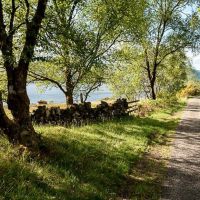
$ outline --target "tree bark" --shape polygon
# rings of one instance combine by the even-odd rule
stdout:
[[[47,1],[49,0],[38,0],[38,4],[34,15],[31,21],[29,21],[29,12],[27,12],[26,21],[26,32],[25,43],[21,53],[20,58],[18,63],[15,62],[15,57],[13,53],[13,34],[12,30],[7,33],[4,22],[3,17],[3,10],[2,1],[0,0],[0,41],[1,51],[3,56],[4,62],[4,67],[7,73],[7,78],[8,98],[7,100],[8,108],[11,112],[13,117],[12,121],[6,114],[3,105],[2,98],[0,98],[0,127],[7,136],[10,142],[17,144],[21,144],[27,147],[32,150],[38,150],[39,146],[39,137],[35,131],[30,118],[29,111],[30,102],[29,98],[27,94],[26,86],[27,82],[27,76],[29,68],[29,64],[33,56],[34,52],[34,48],[36,44],[37,38],[41,24],[46,9]],[[13,3],[13,16],[11,20],[10,25],[14,23],[15,6]],[[27,3],[27,11],[29,5]],[[11,25],[11,29],[14,27]]]
[[[83,94],[84,93],[80,93],[80,102],[83,103],[84,103]]]
[[[148,53],[146,48],[144,52],[145,54],[145,58],[146,68],[145,68],[147,71],[148,78],[151,90],[151,98],[154,100],[156,100],[156,95],[155,86],[157,74],[157,67],[159,65],[157,65],[155,61],[154,63],[152,72],[151,70],[150,61],[149,63],[149,58]]]
[[[66,98],[66,104],[69,105],[73,105],[74,101],[73,95],[74,91],[74,85],[72,81],[72,78],[71,71],[72,70],[68,69],[66,71],[66,96],[65,94]]]
[[[68,89],[65,95],[66,97],[66,104],[69,105],[73,105],[74,104],[73,91],[74,90],[70,90]]]
[[[13,131],[12,129],[7,129],[8,132],[10,132],[8,135],[10,141],[14,142],[12,143],[22,144],[30,148],[34,148],[34,149],[38,148],[39,138],[34,129],[31,120],[29,112],[30,101],[26,90],[26,82],[27,72],[24,68],[20,67],[22,68],[14,68],[10,73],[9,69],[7,73],[8,81],[8,101],[7,99],[8,108],[11,112],[13,117],[13,123],[15,126],[15,134],[16,134],[14,138],[12,137]]]
[[[151,95],[153,100],[156,100],[157,96],[155,87],[156,83],[157,75],[157,70],[158,64],[157,66],[156,61],[153,66],[153,69],[151,78],[150,82],[151,88]]]
[[[151,85],[150,83],[151,89],[151,98],[154,100],[156,100],[157,97],[155,89],[155,81],[151,81]]]

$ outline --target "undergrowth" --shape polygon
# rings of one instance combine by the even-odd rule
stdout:
[[[18,148],[11,146],[8,142],[5,137],[1,136],[0,141],[0,199],[11,200],[44,200],[48,199],[65,200],[101,200],[123,199],[126,195],[123,189],[127,181],[127,177],[131,170],[133,170],[149,146],[149,141],[155,138],[150,136],[156,133],[161,136],[173,132],[178,122],[177,118],[171,118],[173,112],[184,107],[180,104],[162,109],[143,118],[131,116],[102,123],[98,123],[81,127],[76,127],[66,128],[58,126],[36,126],[36,131],[41,134],[45,145],[51,150],[42,157],[32,158],[25,152],[21,155]],[[150,181],[145,177],[139,185],[133,185],[131,196],[132,199],[145,199],[147,194],[149,199],[155,199],[155,195],[151,187],[146,187]],[[151,180],[151,183],[157,180]]]

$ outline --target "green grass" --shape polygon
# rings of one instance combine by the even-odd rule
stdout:
[[[172,112],[184,106],[162,110],[146,118],[128,117],[103,123],[98,123],[81,127],[75,127],[69,128],[46,126],[36,126],[36,130],[42,135],[45,144],[51,151],[42,157],[32,158],[25,153],[20,155],[19,150],[11,146],[4,137],[0,137],[0,199],[13,200],[44,200],[48,199],[65,200],[107,200],[122,199],[126,192],[124,189],[127,183],[127,177],[137,164],[148,147],[150,135],[154,134],[165,135],[173,131],[177,125],[179,119],[171,117]],[[142,199],[148,193],[148,199],[155,199],[153,192],[147,191],[153,187],[147,187],[145,182],[149,181],[147,177],[140,186],[136,184],[132,190],[132,199]]]

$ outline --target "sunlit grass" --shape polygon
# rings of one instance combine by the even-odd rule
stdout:
[[[0,199],[26,200],[39,200],[50,199],[63,200],[78,199],[82,200],[109,199],[120,199],[122,189],[126,183],[126,177],[134,167],[148,147],[150,135],[155,134],[163,135],[172,132],[176,126],[179,119],[170,117],[174,109],[170,108],[156,113],[149,117],[144,118],[132,117],[128,117],[103,123],[98,123],[81,127],[72,127],[70,128],[46,126],[35,126],[36,130],[41,134],[45,145],[51,151],[42,157],[32,159],[25,153],[19,156],[19,151],[11,146],[4,137],[0,137]],[[148,177],[143,180],[144,184],[136,185],[136,192],[145,193],[147,189],[144,181],[148,181]],[[133,192],[133,200],[135,194]]]

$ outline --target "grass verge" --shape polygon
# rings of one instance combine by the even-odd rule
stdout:
[[[150,116],[142,118],[132,116],[103,123],[98,123],[82,127],[65,128],[57,126],[37,126],[36,129],[42,135],[45,144],[51,151],[43,157],[31,159],[26,152],[21,155],[18,149],[11,146],[4,137],[0,137],[0,199],[17,200],[44,200],[48,199],[65,200],[107,200],[122,199],[126,198],[133,199],[157,199],[159,192],[159,181],[164,173],[158,173],[158,175],[152,175],[152,173],[148,173],[150,168],[154,168],[161,172],[164,168],[156,161],[151,161],[147,156],[148,149],[154,144],[161,144],[165,140],[166,136],[174,132],[178,122],[178,117],[172,117],[174,111],[182,108],[184,105],[177,104],[170,108],[158,111]],[[147,161],[153,164],[147,165],[142,161]]]

